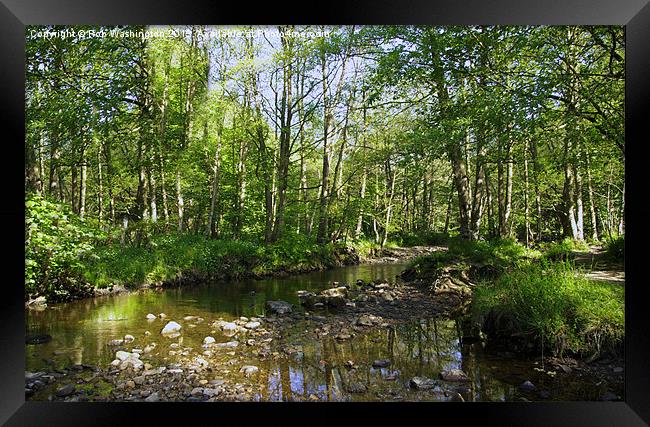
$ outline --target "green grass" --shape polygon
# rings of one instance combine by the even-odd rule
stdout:
[[[574,258],[574,251],[589,251],[590,249],[586,242],[582,241],[576,241],[570,238],[566,238],[562,240],[541,245],[540,249],[543,251],[543,257],[549,260],[569,260]]]
[[[181,234],[168,234],[153,237],[146,246],[129,246],[109,245],[98,248],[93,256],[85,260],[83,269],[85,279],[96,287],[105,287],[118,284],[128,286],[135,286],[169,280],[188,272],[202,273],[215,277],[234,278],[250,276],[251,274],[262,275],[280,271],[300,271],[331,267],[341,260],[337,253],[338,248],[335,244],[318,245],[313,241],[300,236],[291,237],[270,245],[264,245],[243,241],[221,240],[211,240],[199,235]]]
[[[423,273],[430,272],[452,262],[463,261],[492,266],[501,271],[511,267],[539,257],[539,252],[528,248],[512,239],[500,239],[488,241],[472,241],[456,237],[448,239],[448,251],[438,252],[416,258],[409,264],[408,268],[415,268],[416,273]]]
[[[475,290],[473,306],[475,316],[485,316],[489,314],[506,317],[513,320],[511,333],[532,333],[541,345],[560,355],[566,350],[576,353],[588,354],[605,349],[614,350],[620,347],[624,334],[624,288],[619,285],[602,282],[593,282],[588,280],[569,262],[552,262],[542,261],[521,266],[514,271],[506,273],[492,283],[486,282],[479,284]]]

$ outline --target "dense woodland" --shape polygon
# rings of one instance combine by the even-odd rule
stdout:
[[[133,33],[134,37],[29,37],[36,31],[64,29],[56,27],[27,28],[25,190],[68,205],[81,218],[103,230],[137,229],[134,239],[173,230],[223,239],[275,242],[292,233],[310,236],[320,243],[341,240],[370,239],[381,245],[399,236],[451,231],[470,239],[514,237],[527,244],[563,236],[596,240],[624,233],[624,106],[625,36],[623,27],[288,27],[216,28],[196,26],[176,28],[174,37],[138,37],[147,27],[105,27]],[[100,31],[100,27],[73,28]]]

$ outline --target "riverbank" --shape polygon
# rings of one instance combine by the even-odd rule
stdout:
[[[147,244],[122,246],[118,244],[99,246],[91,253],[81,258],[79,263],[73,268],[60,272],[58,280],[48,286],[27,294],[26,308],[39,309],[48,302],[61,302],[93,297],[112,295],[142,289],[190,286],[208,282],[276,277],[283,277],[351,265],[366,264],[383,264],[410,260],[418,256],[446,249],[442,247],[417,246],[405,248],[394,246],[383,248],[367,242],[355,242],[318,244],[310,239],[298,236],[268,245],[260,245],[252,242],[208,239],[203,236],[184,234],[170,234],[152,237]]]
[[[496,351],[511,352],[532,357],[546,357],[568,371],[578,366],[614,383],[622,383],[623,358],[624,336],[624,275],[621,261],[605,259],[603,250],[593,247],[586,253],[567,246],[566,241],[550,247],[557,249],[537,253],[529,251],[513,242],[498,242],[474,243],[468,242],[450,247],[449,251],[420,258],[411,264],[402,275],[403,279],[433,292],[466,285],[472,294],[470,333]],[[601,360],[606,367],[592,363]]]

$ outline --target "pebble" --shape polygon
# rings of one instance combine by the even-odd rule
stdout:
[[[157,392],[152,392],[145,400],[145,402],[157,402],[161,399],[160,398]]]
[[[146,318],[149,320],[155,320],[156,318],[156,316],[154,314],[150,313],[146,315]]]

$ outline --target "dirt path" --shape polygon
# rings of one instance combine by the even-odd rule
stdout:
[[[625,281],[625,275],[623,263],[616,263],[607,259],[605,252],[602,247],[598,246],[590,245],[590,251],[574,251],[575,256],[574,260],[576,265],[584,269],[586,277],[591,280],[607,281],[624,285]]]

